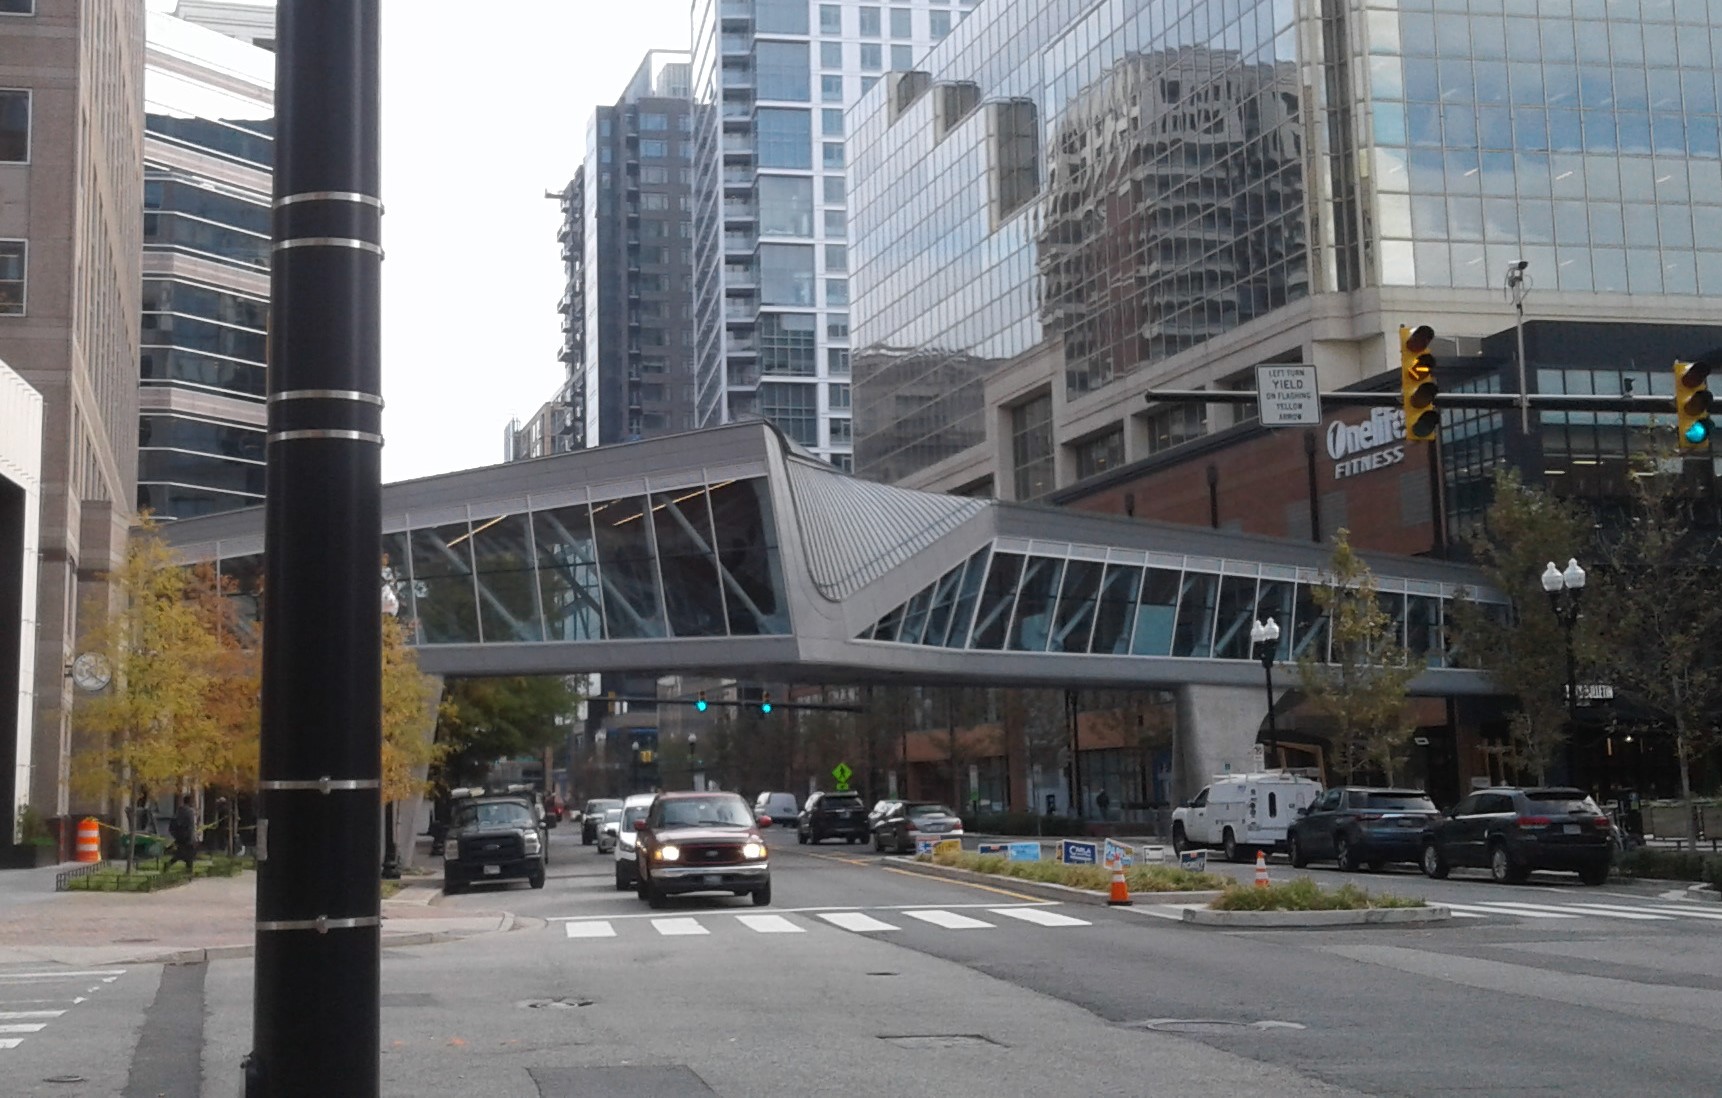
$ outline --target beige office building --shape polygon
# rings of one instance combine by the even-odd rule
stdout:
[[[144,4],[141,0],[0,0],[0,356],[44,398],[35,685],[36,704],[28,799],[45,817],[69,811],[68,772],[71,749],[71,689],[65,670],[74,653],[82,596],[122,553],[136,490],[142,188]]]

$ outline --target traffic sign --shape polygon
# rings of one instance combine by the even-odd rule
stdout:
[[[836,782],[836,791],[847,791],[849,787],[848,783],[853,774],[852,770],[846,763],[840,762],[830,771]]]
[[[1297,365],[1260,365],[1256,367],[1258,394],[1259,418],[1262,426],[1318,425],[1321,419],[1320,400],[1315,366]]]

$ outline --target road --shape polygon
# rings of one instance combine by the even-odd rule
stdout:
[[[1509,888],[1475,878],[1433,882],[1409,870],[1369,875],[1312,874],[1464,905],[1468,916],[1442,928],[1244,932],[1187,927],[1142,904],[1126,909],[1046,902],[1008,887],[980,888],[910,874],[859,846],[797,847],[790,832],[773,832],[774,905],[760,909],[739,898],[680,897],[660,912],[613,888],[612,863],[560,829],[546,889],[502,886],[438,900],[440,908],[514,911],[515,930],[452,943],[387,950],[384,963],[383,1062],[386,1095],[546,1098],[867,1092],[909,1095],[1293,1095],[1474,1096],[1625,1092],[1675,1096],[1716,1094],[1713,1044],[1722,1021],[1722,910],[1631,884],[1588,889],[1555,877]],[[189,974],[137,965],[113,974],[63,978],[39,994],[27,972],[0,973],[0,997],[12,1002],[84,993],[85,1000],[3,1052],[10,1093],[107,1095],[129,1052],[136,1085],[141,1053],[107,1037],[143,1016],[142,1030],[194,992]],[[230,1098],[250,1039],[250,964],[237,959],[201,966],[203,1094]],[[38,1081],[66,1073],[85,1076],[89,1086]],[[63,1008],[38,1003],[0,1007],[0,1012]]]

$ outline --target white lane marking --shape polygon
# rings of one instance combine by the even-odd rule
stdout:
[[[31,1033],[38,1032],[45,1028],[46,1023],[23,1023],[21,1024],[0,1024],[0,1033]]]
[[[1577,914],[1554,911],[1529,905],[1504,902],[1480,901],[1476,909],[1499,915],[1515,915],[1534,918],[1557,919],[1576,919],[1582,917]]]
[[[1664,906],[1640,909],[1669,915],[1707,920],[1722,921],[1722,912],[1698,911]]]
[[[900,928],[860,912],[842,912],[820,913],[818,917],[843,929],[855,932],[893,931]]]
[[[567,938],[604,938],[616,936],[616,931],[610,922],[601,920],[586,922],[570,922],[565,924],[565,930]]]
[[[688,936],[709,934],[709,931],[694,918],[657,918],[652,920],[652,925],[661,935],[670,936]]]
[[[994,913],[1045,927],[1087,926],[1092,924],[1085,920],[1042,909],[991,908]]]
[[[63,1010],[37,1010],[33,1011],[0,1011],[0,1021],[18,1021],[39,1018],[56,1018],[67,1012]]]
[[[0,1050],[14,1049],[20,1046],[23,1040],[20,1036],[11,1038],[0,1038]]]
[[[1447,907],[1455,916],[1472,918],[1495,917],[1509,914],[1506,912],[1467,905],[1454,904],[1443,901],[1434,901],[1440,906]]]
[[[737,915],[738,922],[759,933],[804,933],[805,929],[781,915],[767,914],[763,915]]]
[[[904,915],[947,929],[970,929],[995,928],[992,924],[947,910],[940,909],[904,911]]]
[[[938,907],[947,910],[980,909],[994,910],[1002,906],[1027,908],[1059,906],[1060,901],[1048,900],[1004,905],[984,902],[943,904]],[[599,919],[612,920],[648,919],[657,917],[643,912],[636,914],[623,914],[580,916],[558,916],[542,917],[548,922],[590,921]],[[827,905],[792,908],[778,908],[777,913],[786,915],[857,910],[854,905]],[[897,912],[912,909],[927,909],[927,901],[918,904],[870,905],[865,910]]]
[[[124,974],[125,970],[70,970],[61,972],[42,972],[0,973],[0,982],[30,980],[50,980],[80,977],[116,977]]]
[[[1596,905],[1585,903],[1574,903],[1566,906],[1565,910],[1573,911],[1579,914],[1638,921],[1672,921],[1671,916],[1644,913],[1635,909],[1616,908],[1611,905]]]

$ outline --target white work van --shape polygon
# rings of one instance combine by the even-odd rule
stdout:
[[[1323,791],[1319,781],[1287,771],[1226,775],[1216,779],[1173,813],[1173,845],[1179,851],[1192,848],[1219,847],[1230,861],[1253,860],[1256,850],[1275,851],[1284,849],[1290,822]]]

